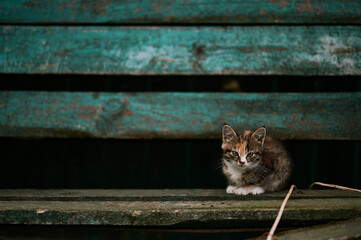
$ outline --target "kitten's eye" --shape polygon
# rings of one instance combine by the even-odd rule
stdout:
[[[247,155],[247,157],[251,157],[255,154],[253,152],[249,152]]]
[[[237,151],[232,151],[232,154],[236,156],[240,156],[239,155]]]

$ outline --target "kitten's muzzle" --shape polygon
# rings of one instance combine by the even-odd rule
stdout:
[[[242,166],[246,163],[241,161],[241,160],[239,160],[237,161],[238,165]]]
[[[243,156],[239,157],[238,161],[241,166],[245,165],[247,162],[246,156],[245,155],[241,155]]]

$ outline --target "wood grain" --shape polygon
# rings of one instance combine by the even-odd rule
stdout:
[[[154,0],[134,0],[130,1],[120,0],[89,0],[85,1],[65,0],[2,0],[0,8],[0,23],[36,23],[87,24],[91,23],[102,24],[189,24],[209,23],[216,24],[222,23],[233,24],[276,24],[293,23],[302,24],[306,23],[317,24],[327,24],[331,23],[346,24],[361,23],[361,16],[360,12],[361,6],[360,1],[354,0],[343,1],[339,0],[330,0],[326,1],[320,0],[250,0],[246,1],[240,0],[193,0],[189,1],[177,0],[158,1]]]
[[[245,200],[241,195],[228,200],[223,199],[215,200],[183,200],[159,201],[155,200],[135,201],[92,201],[87,200],[63,201],[56,200],[38,201],[29,199],[21,201],[0,201],[0,224],[26,224],[100,225],[143,226],[170,226],[174,225],[181,226],[205,226],[220,223],[231,223],[243,227],[250,227],[257,221],[257,227],[268,226],[274,219],[277,214],[282,199],[277,200],[273,199],[265,200],[261,197],[271,196],[275,193],[269,193],[259,196],[254,196],[250,199]],[[361,216],[361,210],[360,206],[361,196],[350,198],[340,196],[346,192],[334,191],[338,194],[333,198],[322,199],[322,193],[319,198],[306,198],[290,199],[285,210],[282,220],[283,226],[294,226],[294,224],[312,224],[329,221],[349,219]],[[294,194],[307,196],[309,192],[313,193],[317,190],[312,190]],[[172,191],[175,196],[179,195],[176,190],[168,190],[168,195]],[[213,190],[206,190],[208,197]],[[202,197],[202,190],[198,190],[198,195]],[[143,190],[138,190],[138,195],[141,196]],[[122,194],[122,190],[116,190],[118,194]],[[19,191],[17,196],[22,196]],[[215,195],[219,195],[217,189]],[[102,194],[106,194],[106,189]],[[226,195],[225,190],[222,195]]]
[[[0,51],[0,73],[4,73],[101,74],[163,75],[175,74],[184,75],[232,74],[245,75],[361,75],[361,28],[357,26],[254,26],[232,27],[123,27],[88,26],[69,27],[63,26],[0,26],[0,46],[5,51]]]
[[[283,139],[324,139],[357,140],[361,139],[361,93],[287,93],[281,94],[275,93],[261,94],[245,93],[241,94],[229,93],[101,93],[79,92],[31,92],[11,91],[9,92],[0,92],[0,136],[7,137],[58,137],[62,138],[77,137],[129,139],[133,138],[171,138],[175,139],[190,138],[211,138],[220,139],[221,130],[224,122],[231,124],[235,129],[254,129],[265,124],[269,135]]]

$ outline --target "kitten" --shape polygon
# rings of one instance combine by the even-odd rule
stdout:
[[[228,180],[229,185],[226,190],[227,193],[234,193],[238,195],[257,194],[272,191],[281,191],[284,187],[290,175],[291,167],[290,158],[280,142],[266,135],[266,127],[261,127],[253,132],[249,131],[245,131],[235,132],[229,125],[225,124],[222,131],[223,167],[223,171]]]

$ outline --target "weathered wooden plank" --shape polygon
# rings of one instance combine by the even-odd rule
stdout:
[[[55,190],[24,189],[0,189],[0,201],[210,201],[233,200],[241,201],[256,200],[283,200],[285,196],[285,192],[275,192],[264,194],[258,196],[248,195],[240,197],[232,194],[224,194],[226,189],[143,189],[141,190],[125,189],[120,190],[116,189],[95,189],[89,190],[77,189]],[[361,198],[360,194],[356,192],[332,190],[325,190],[298,190],[292,195],[292,199],[307,199],[350,198]]]
[[[11,137],[81,137],[104,138],[219,138],[224,121],[239,129],[254,129],[265,124],[270,135],[284,139],[361,139],[361,93],[294,93],[244,94],[222,93],[99,93],[77,92],[0,92],[0,136]]]
[[[56,26],[49,27],[33,26],[0,26],[0,33],[0,65],[0,73],[70,73],[103,74],[194,74],[202,75],[211,74],[266,75],[361,75],[361,26],[269,26],[217,27],[112,27],[96,26],[78,27]]]
[[[266,125],[272,135],[282,138],[313,139],[360,139],[361,93],[345,93],[329,94],[325,93],[307,94],[288,93],[284,94],[244,94],[200,93],[120,93],[48,92],[0,92],[0,99],[1,104],[0,113],[0,135],[11,137],[82,137],[115,138],[218,138],[224,121],[238,128],[252,129],[261,125]]]
[[[194,200],[186,201],[173,199],[169,201],[165,200],[159,201],[155,200],[135,201],[63,201],[0,201],[0,224],[58,224],[71,225],[75,224],[86,225],[159,226],[201,224],[205,225],[217,222],[227,222],[238,224],[243,227],[248,227],[256,221],[258,227],[268,225],[273,221],[276,216],[282,200],[262,200],[261,196],[252,196],[253,199],[246,199],[242,196],[237,196],[232,200]],[[306,224],[348,219],[361,216],[361,197],[340,198],[343,192],[333,198],[303,198],[295,199],[291,198],[283,215],[282,222],[285,227],[295,224]],[[138,190],[138,196],[142,195],[142,190]],[[178,195],[177,190],[173,190],[174,195]],[[306,197],[308,192],[303,192]],[[273,195],[270,193],[263,196]],[[118,195],[123,190],[119,190]],[[225,190],[222,195],[226,195]]]
[[[282,240],[286,240],[290,239],[294,240],[315,239],[319,240],[336,239],[340,239],[344,240],[351,239],[359,239],[361,236],[361,218],[358,218],[349,220],[337,222],[335,223],[317,226],[288,231],[277,234],[277,239]]]
[[[205,23],[256,24],[279,23],[309,23],[313,24],[326,23],[341,23],[345,24],[361,22],[361,3],[356,0],[347,1],[335,0],[328,1],[316,0],[281,0],[258,0],[248,1],[238,0],[234,1],[226,0],[194,0],[188,1],[176,0],[166,1],[146,0],[126,1],[96,0],[81,1],[67,0],[6,0],[1,2],[0,11],[0,23],[94,23],[131,24],[138,23],[142,24],[161,23],[179,23],[184,24]]]

